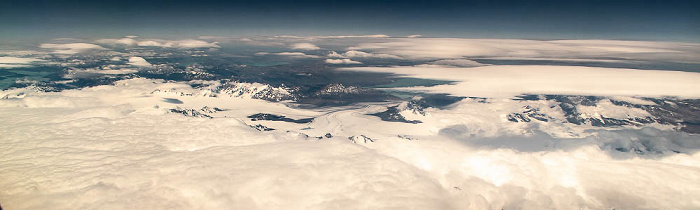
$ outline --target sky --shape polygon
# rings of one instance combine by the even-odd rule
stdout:
[[[96,1],[7,0],[0,2],[0,37],[7,39],[16,39],[68,37],[95,37],[137,35],[165,37],[172,36],[223,35],[278,35],[283,34],[304,35],[359,34],[420,35],[441,37],[499,38],[554,39],[620,39],[633,40],[700,41],[700,16],[695,8],[700,8],[698,1],[484,1],[433,1],[419,0],[397,1],[290,1],[278,0],[256,1],[229,1],[211,0],[189,1],[180,0],[170,1],[158,0],[154,1],[116,0]]]

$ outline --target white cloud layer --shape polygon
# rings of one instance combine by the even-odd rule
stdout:
[[[321,48],[311,43],[294,43],[296,44],[292,44],[291,47],[292,49],[303,50],[317,50]]]
[[[390,38],[390,36],[388,35],[380,34],[376,34],[374,35],[345,35],[327,36],[313,36],[313,38],[332,39],[352,38]]]
[[[690,98],[700,98],[700,73],[653,70],[643,70],[568,66],[507,66],[496,65],[470,68],[447,68],[418,66],[408,67],[359,67],[347,68],[343,70],[391,73],[412,77],[440,80],[457,81],[455,85],[440,85],[432,87],[425,87],[403,88],[409,90],[415,90],[444,93],[460,96],[465,96],[505,98],[523,94],[555,94],[578,95],[617,96],[674,96]]]
[[[131,38],[129,37],[125,37],[127,38],[115,39],[104,39],[96,40],[95,42],[102,44],[108,44],[127,45],[136,45],[137,43],[137,41],[133,38],[137,38],[135,37]]]
[[[272,55],[285,56],[295,58],[320,58],[320,56],[314,55],[310,55],[300,52],[283,52],[273,53],[263,52],[259,52],[254,54],[260,56],[268,55]]]
[[[199,40],[194,40],[190,39],[188,40],[169,41],[167,40],[152,40],[138,41],[137,44],[139,46],[156,47],[173,48],[186,48],[184,49],[191,48],[219,48],[216,42],[207,42]]]
[[[0,91],[0,174],[0,203],[7,209],[696,209],[700,208],[700,136],[673,131],[674,126],[652,123],[644,126],[599,127],[569,123],[563,111],[554,100],[513,101],[511,97],[523,94],[554,94],[607,96],[592,106],[576,106],[583,118],[643,118],[651,115],[645,110],[629,106],[620,106],[611,100],[650,105],[655,103],[642,98],[664,96],[700,98],[700,73],[670,71],[568,66],[541,66],[483,65],[470,58],[611,62],[631,62],[662,61],[697,63],[699,44],[587,40],[560,41],[397,38],[378,36],[282,37],[281,47],[309,42],[345,50],[347,45],[331,45],[319,39],[354,38],[363,42],[343,53],[331,52],[328,56],[309,55],[302,52],[260,52],[255,54],[299,58],[317,58],[331,64],[361,64],[362,58],[415,59],[425,64],[414,66],[374,67],[348,67],[340,70],[392,73],[405,77],[455,81],[454,84],[398,89],[481,97],[488,99],[466,98],[443,109],[425,108],[425,115],[406,110],[399,112],[408,120],[421,120],[420,124],[388,122],[367,114],[385,111],[388,103],[363,103],[350,107],[296,109],[288,104],[252,99],[252,95],[275,89],[263,84],[236,83],[232,89],[218,92],[220,81],[167,82],[140,78],[118,81],[114,84],[53,92],[36,91],[35,86]],[[68,68],[71,77],[133,73],[152,66],[145,58],[133,56],[111,57],[111,65],[87,69]],[[145,40],[131,36],[126,38],[97,40],[102,46],[145,46],[175,48],[216,48],[218,43],[195,40]],[[43,48],[67,55],[106,48],[86,43],[42,44]],[[296,118],[315,118],[312,122],[303,124],[275,121],[252,121],[246,117],[258,113],[272,113]],[[506,114],[523,113],[527,108],[545,116],[549,120],[524,123],[509,122]],[[219,108],[212,119],[182,116],[170,109],[199,109],[206,106]],[[0,66],[27,66],[44,59],[0,56]],[[275,131],[261,132],[249,126],[258,124],[270,127]],[[368,136],[375,140],[369,142],[359,141],[359,136]],[[314,138],[331,132],[332,138]]]
[[[395,55],[385,54],[379,54],[363,52],[361,51],[351,50],[344,53],[340,54],[334,51],[330,52],[327,57],[338,58],[373,58],[392,59],[403,59],[400,57]]]
[[[138,39],[134,36],[124,38],[116,39],[100,39],[95,41],[96,43],[109,45],[113,45],[120,46],[118,45],[127,46],[157,47],[170,48],[180,48],[184,49],[201,48],[219,48],[217,42],[208,42],[200,40],[191,39],[179,40],[172,40],[150,39],[142,40],[144,39]]]
[[[123,68],[125,69],[99,69],[101,70],[93,69],[89,69],[85,71],[91,73],[105,74],[110,75],[129,74],[138,72],[138,70],[134,69],[129,69]]]
[[[548,41],[507,39],[472,39],[450,38],[398,38],[379,42],[363,43],[349,49],[354,50],[369,50],[374,52],[385,53],[413,59],[451,59],[479,57],[509,57],[520,58],[591,59],[608,58],[653,60],[692,63],[698,63],[697,58],[700,54],[700,44],[692,43],[625,41],[601,40],[570,40]]]
[[[354,61],[346,58],[344,59],[326,59],[325,62],[331,64],[362,64],[362,63],[358,61]]]
[[[75,68],[71,68],[67,70],[67,74],[62,76],[67,79],[88,78],[105,76],[129,74],[138,72],[138,69],[128,68],[120,68],[116,66],[106,66],[108,67],[96,68],[89,68],[85,69]]]
[[[0,57],[0,64],[28,64],[34,62],[41,62],[45,61],[45,60],[33,58],[27,58],[9,57]]]
[[[78,43],[58,44],[54,44],[44,43],[46,44],[42,44],[38,47],[48,49],[53,49],[55,54],[74,54],[88,51],[93,50],[105,50],[107,49],[94,44],[84,43]]]
[[[31,67],[33,63],[42,63],[47,61],[45,60],[34,58],[30,58],[10,57],[0,57],[0,68],[14,68]]]
[[[464,59],[447,59],[443,60],[439,60],[431,63],[433,65],[453,66],[460,67],[472,67],[483,66],[484,64],[479,63],[475,61]]]
[[[522,126],[517,123],[505,124],[492,119],[494,110],[519,108],[523,105],[495,100],[485,103],[468,100],[462,101],[450,110],[430,110],[435,114],[422,125],[380,121],[376,117],[364,115],[386,106],[367,105],[360,109],[296,110],[279,103],[224,96],[212,97],[210,90],[194,89],[187,83],[164,83],[160,80],[130,79],[112,85],[56,92],[37,92],[30,89],[15,89],[0,92],[0,154],[0,196],[4,209],[331,209],[609,209],[694,209],[700,206],[700,153],[691,151],[678,154],[672,152],[651,158],[634,156],[623,158],[610,156],[615,144],[632,144],[654,139],[659,152],[674,148],[673,144],[682,145],[689,149],[698,149],[697,137],[654,129],[602,132],[583,139],[570,140],[535,135],[527,137],[530,142],[549,144],[529,151],[521,139],[499,136],[505,130],[495,130],[491,139],[469,138],[495,126]],[[299,125],[285,122],[249,121],[245,116],[259,112],[284,113],[289,116],[318,117],[313,123]],[[225,109],[213,119],[187,117],[166,111],[177,106],[197,108],[209,106]],[[376,142],[354,144],[347,140],[348,136],[361,134],[375,138]],[[261,123],[279,130],[262,133],[249,127],[247,123]],[[304,138],[299,132],[315,135],[331,132],[336,137],[329,139]],[[416,141],[397,138],[396,133],[416,136]],[[444,129],[449,124],[464,125]],[[169,103],[174,99],[183,103]]]

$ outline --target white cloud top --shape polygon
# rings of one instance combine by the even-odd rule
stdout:
[[[137,37],[133,36],[129,36],[129,37],[117,39],[100,39],[95,41],[96,43],[110,45],[136,46],[151,47],[176,48],[188,49],[195,48],[219,48],[217,42],[208,42],[200,40],[191,39],[179,40],[172,40],[150,39],[145,40],[141,39],[137,39]]]
[[[294,43],[296,44],[292,44],[291,47],[292,49],[303,50],[316,50],[320,49],[319,47],[313,44],[309,43]]]
[[[340,54],[334,51],[330,52],[327,57],[338,58],[373,58],[392,59],[403,59],[400,57],[395,55],[385,54],[380,54],[363,52],[361,51],[351,50],[344,53]]]
[[[462,101],[449,110],[430,110],[434,118],[427,118],[424,124],[385,122],[367,114],[383,108],[370,105],[360,109],[306,110],[293,109],[282,104],[244,98],[210,96],[208,90],[195,89],[186,83],[164,83],[160,80],[130,79],[111,85],[56,92],[38,92],[27,89],[0,91],[0,102],[0,141],[0,195],[3,207],[10,209],[305,209],[510,209],[514,208],[595,209],[615,208],[636,209],[694,209],[699,202],[700,153],[671,153],[652,158],[610,156],[615,144],[635,144],[634,139],[652,137],[660,149],[677,149],[677,141],[689,145],[688,150],[699,148],[697,137],[649,128],[622,132],[602,131],[590,138],[572,139],[535,136],[517,138],[497,137],[524,124],[500,122],[496,111],[522,109],[522,104],[494,100],[485,103],[469,100]],[[290,116],[317,117],[312,123],[300,125],[285,122],[249,121],[245,116],[259,112],[280,113]],[[198,109],[205,105],[224,109],[216,119],[186,117],[167,110],[179,106]],[[375,142],[354,144],[347,140],[350,135],[365,135],[375,138]],[[479,135],[483,133],[495,134],[495,138],[452,140],[445,137]],[[260,133],[246,123],[261,123],[279,130]],[[335,137],[330,139],[303,138],[299,131],[315,135],[332,132]],[[396,132],[419,138],[415,140],[400,139]],[[541,104],[542,111],[557,111],[548,104]],[[541,123],[542,128],[568,125]],[[174,105],[165,99],[174,99],[183,103]],[[458,123],[465,125],[443,128]],[[315,129],[300,130],[307,126]]]
[[[18,68],[29,67],[33,66],[31,64],[33,63],[46,62],[46,60],[38,59],[34,58],[30,58],[10,57],[0,57],[0,68]]]
[[[579,95],[616,96],[674,96],[692,98],[700,98],[700,73],[652,70],[642,70],[567,66],[486,66],[470,68],[448,68],[415,66],[413,67],[361,67],[345,68],[345,70],[393,73],[406,76],[429,79],[457,81],[455,85],[442,85],[431,87],[416,87],[407,89],[446,93],[461,96],[490,97],[510,97],[522,94],[556,94]]]
[[[436,65],[452,66],[463,67],[472,67],[483,66],[484,64],[479,63],[475,61],[464,59],[446,59],[444,60],[439,60],[431,63],[431,64]]]
[[[57,44],[51,44],[45,43],[47,44],[42,44],[41,43],[40,48],[51,49],[53,49],[55,54],[74,54],[83,52],[91,50],[105,50],[107,49],[94,44],[84,43],[79,43]]]
[[[187,40],[170,41],[166,40],[152,40],[138,41],[137,44],[139,46],[158,47],[171,48],[219,48],[216,42],[207,42],[199,40],[194,40],[191,39]]]
[[[9,57],[0,57],[0,64],[28,64],[34,62],[41,62],[45,61],[45,60],[33,58],[27,58]]]
[[[328,36],[312,36],[311,38],[330,39],[337,39],[356,38],[390,38],[390,36],[388,35],[380,34],[377,34],[373,35],[346,35]]]
[[[642,59],[694,63],[698,63],[697,59],[700,55],[700,44],[694,43],[654,42],[597,40],[572,40],[548,41],[505,39],[471,39],[449,38],[403,38],[379,42],[363,43],[349,49],[354,50],[369,50],[375,52],[385,53],[413,59],[437,59],[481,57],[511,57],[534,58],[597,58],[604,57],[622,59]]]
[[[255,55],[262,56],[267,55],[271,55],[286,56],[294,58],[320,58],[320,56],[313,55],[309,55],[301,52],[281,52],[275,53],[261,52],[257,52],[259,53],[255,53]]]
[[[174,45],[178,48],[219,48],[219,47],[216,42],[211,42],[211,43],[199,40],[187,39],[189,40],[185,40],[175,41],[174,40]],[[167,42],[169,43],[173,43],[173,42]]]
[[[331,64],[362,64],[362,63],[358,61],[354,61],[346,58],[347,59],[326,59],[325,62]]]
[[[95,42],[103,44],[112,44],[131,45],[136,45],[137,43],[137,41],[133,38],[137,38],[135,37],[125,37],[127,38],[115,39],[104,39],[96,40]]]

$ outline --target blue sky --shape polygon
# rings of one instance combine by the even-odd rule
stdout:
[[[379,34],[400,35],[421,34],[426,36],[488,38],[567,39],[624,39],[633,40],[700,41],[700,16],[697,11],[700,5],[697,1],[476,1],[367,1],[363,0],[357,1],[224,1],[210,0],[188,1],[156,1],[114,0],[96,1],[7,0],[0,3],[0,34],[3,39],[16,39],[70,37],[113,37],[133,34],[159,37],[213,35],[268,35],[291,34],[295,35],[326,34]]]

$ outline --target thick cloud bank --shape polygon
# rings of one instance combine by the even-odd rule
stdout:
[[[675,96],[691,98],[700,98],[700,73],[646,70],[567,66],[515,66],[495,65],[470,68],[459,68],[435,66],[379,67],[361,67],[345,68],[344,70],[392,73],[412,77],[452,81],[457,81],[456,84],[425,87],[406,88],[406,89],[447,93],[459,96],[490,97],[510,97],[523,94],[555,94],[578,95],[615,96],[648,96],[652,97],[665,96]]]
[[[313,44],[309,43],[294,43],[296,44],[292,44],[291,47],[292,49],[303,50],[316,50],[320,49],[319,47]]]
[[[613,60],[628,60],[626,59],[665,61],[687,63],[698,63],[697,58],[700,53],[700,44],[692,43],[656,42],[633,41],[597,40],[561,40],[549,41],[506,39],[472,39],[450,38],[405,38],[379,42],[366,42],[350,48],[352,50],[369,50],[375,52],[385,53],[413,59],[451,59],[481,57],[539,58],[556,59],[588,59],[613,58]]]
[[[105,45],[116,46],[128,46],[132,47],[136,46],[147,47],[177,48],[183,49],[202,48],[219,48],[216,42],[208,42],[200,40],[191,39],[179,40],[173,40],[151,39],[140,39],[135,36],[128,36],[128,37],[117,39],[99,39],[94,42]]]
[[[0,56],[0,68],[14,68],[25,67],[29,67],[33,66],[30,64],[35,63],[46,62],[45,60],[33,58],[28,58],[8,57]]]
[[[512,128],[488,114],[490,109],[509,109],[510,104],[461,102],[451,109],[433,111],[423,125],[388,122],[364,114],[375,112],[382,107],[367,105],[360,109],[298,110],[280,104],[246,98],[211,95],[207,89],[194,89],[187,83],[164,83],[158,80],[130,79],[112,85],[56,92],[35,92],[31,88],[0,91],[0,154],[0,201],[6,209],[358,209],[597,209],[611,208],[632,209],[692,209],[700,206],[700,154],[692,150],[644,156],[612,149],[622,144],[638,144],[659,151],[674,150],[678,146],[697,149],[698,137],[654,128],[626,131],[600,131],[582,139],[568,140],[547,135],[529,135],[550,146],[527,148],[516,139],[498,134]],[[250,121],[245,116],[261,112],[280,113],[296,118],[315,117],[314,122],[308,124]],[[221,108],[212,118],[187,117],[168,110],[179,108],[200,108],[205,106]],[[263,132],[251,128],[252,123],[273,127],[278,130]],[[374,142],[348,141],[348,136],[370,136]],[[670,139],[654,144],[643,140],[656,137]],[[332,138],[310,138],[301,132],[314,136],[332,133]],[[495,143],[484,143],[483,138],[491,138]],[[577,140],[568,146],[552,147]],[[411,135],[410,140],[396,134]]]
[[[362,64],[361,62],[350,60],[352,59],[326,59],[325,62],[331,64]]]
[[[73,43],[61,44],[57,44],[45,43],[47,44],[42,44],[38,47],[42,48],[55,50],[54,51],[54,53],[59,54],[74,54],[83,52],[87,51],[98,50],[105,50],[107,49],[94,44],[84,43]]]

